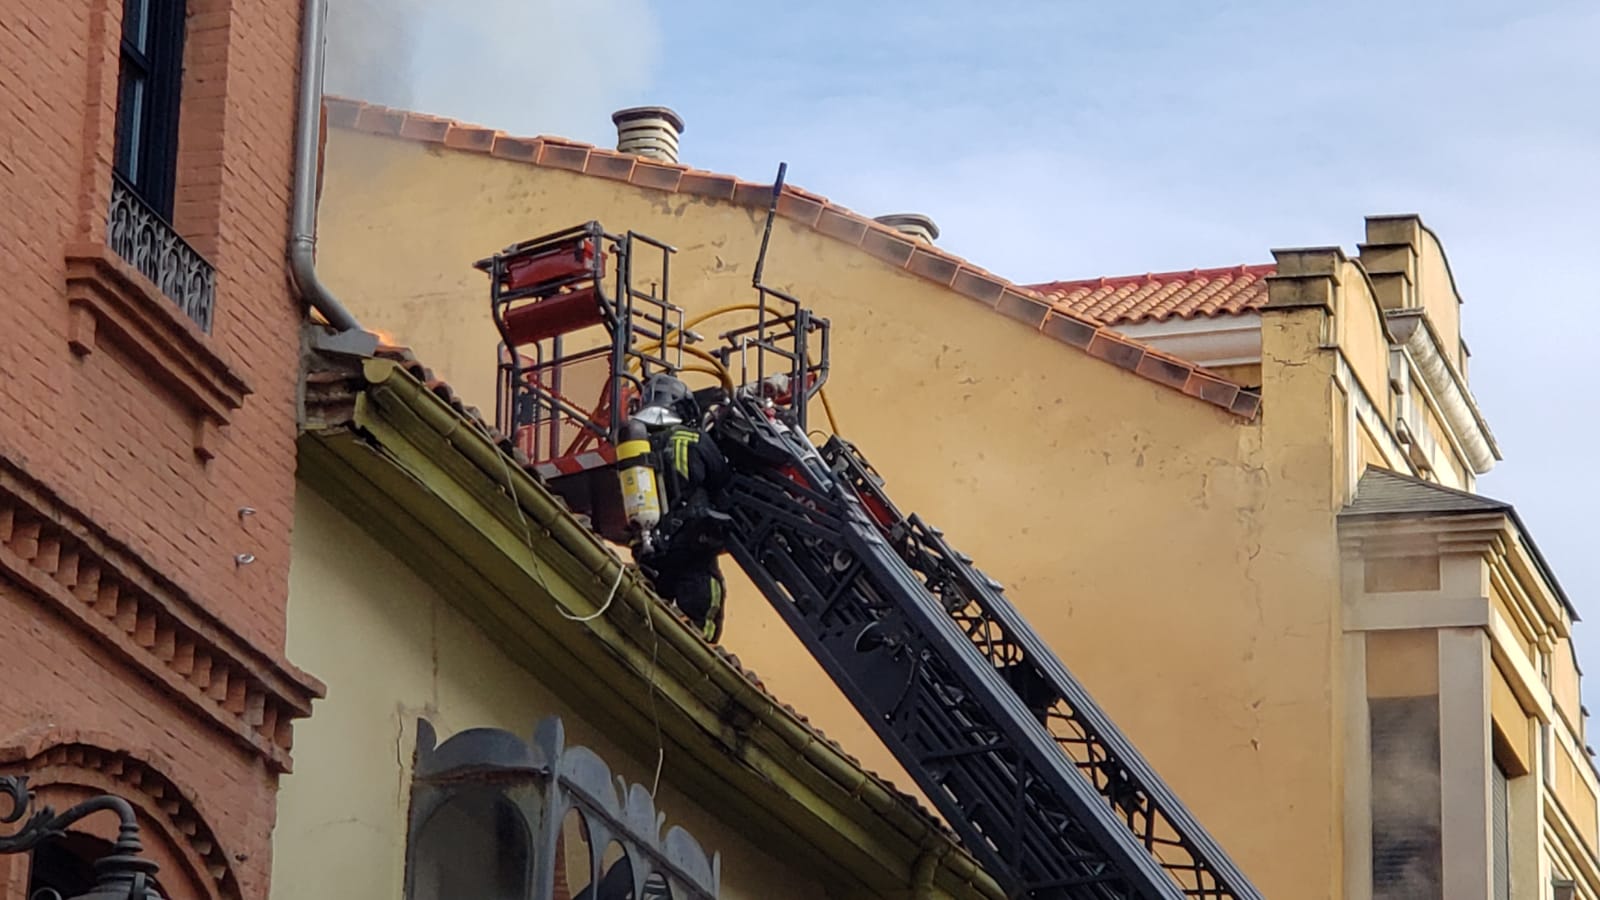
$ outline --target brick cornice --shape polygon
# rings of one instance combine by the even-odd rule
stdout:
[[[8,460],[0,456],[0,577],[16,582],[136,669],[197,717],[234,738],[278,773],[291,771],[292,720],[310,715],[312,700],[325,694],[323,683],[252,645],[188,594]]]

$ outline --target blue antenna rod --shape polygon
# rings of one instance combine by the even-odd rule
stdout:
[[[766,254],[779,200],[781,194],[787,166],[787,162],[780,162],[776,179],[773,185],[771,198],[760,248],[753,275],[752,285],[759,290],[762,286],[762,276]]]

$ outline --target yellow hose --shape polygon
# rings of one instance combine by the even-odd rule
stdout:
[[[744,303],[746,304],[737,304],[716,308],[695,317],[684,323],[683,330],[687,330],[712,318],[729,313],[743,311],[759,311],[760,307],[756,304]]]
[[[760,311],[760,305],[745,303],[719,307],[698,315],[685,322],[681,329],[672,328],[673,331],[686,331],[710,319],[730,313],[748,311]],[[685,367],[684,371],[697,371],[717,375],[730,393],[735,389],[730,375],[720,362],[708,353],[692,346],[686,345],[681,349],[710,363],[717,370],[709,373],[705,369]],[[837,435],[841,433],[825,387],[820,388],[818,394],[831,430]],[[643,353],[659,350],[664,342],[659,341],[640,348]]]
[[[710,370],[697,368],[690,371],[704,371],[719,378],[725,389],[731,393],[736,389],[729,373],[713,355],[696,347],[684,346],[683,351],[710,364]],[[640,347],[640,352],[650,352],[660,349],[661,343],[657,342]],[[630,371],[637,375],[638,365],[636,360],[629,363]]]
[[[835,435],[839,435],[840,431],[825,388],[819,388],[818,395],[829,423],[830,428]]]
[[[710,375],[716,377],[720,380],[724,373],[708,366],[684,365],[681,369],[682,372],[692,372]]]

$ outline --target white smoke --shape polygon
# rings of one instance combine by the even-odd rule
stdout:
[[[649,84],[658,55],[660,32],[647,0],[594,0],[578,4],[548,0],[329,0],[325,88],[328,93],[469,121],[521,134],[558,134],[601,143],[614,140],[609,114],[623,105],[671,100],[640,96]]]

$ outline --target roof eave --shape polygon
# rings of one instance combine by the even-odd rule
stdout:
[[[393,360],[367,359],[359,364],[359,391],[346,422],[323,421],[302,436],[305,478],[354,502],[379,504],[388,512],[377,524],[414,552],[475,561],[459,581],[492,581],[483,592],[500,598],[498,608],[483,610],[551,653],[592,657],[586,671],[635,716],[643,715],[648,672],[661,703],[681,713],[662,721],[681,744],[741,761],[740,784],[703,784],[706,795],[728,794],[730,803],[774,793],[765,813],[783,819],[785,827],[829,846],[848,838],[861,852],[830,855],[869,885],[909,878],[918,854],[931,851],[940,858],[935,882],[944,890],[1002,900],[1000,888],[936,821],[823,738],[700,639],[529,474],[503,455],[479,423],[453,408]],[[606,612],[580,627],[556,618],[559,606],[569,616],[590,616],[601,608],[614,583],[619,586]],[[593,641],[558,640],[552,635],[581,628]],[[459,589],[446,596],[456,603],[476,602]],[[536,554],[509,552],[532,543]]]

